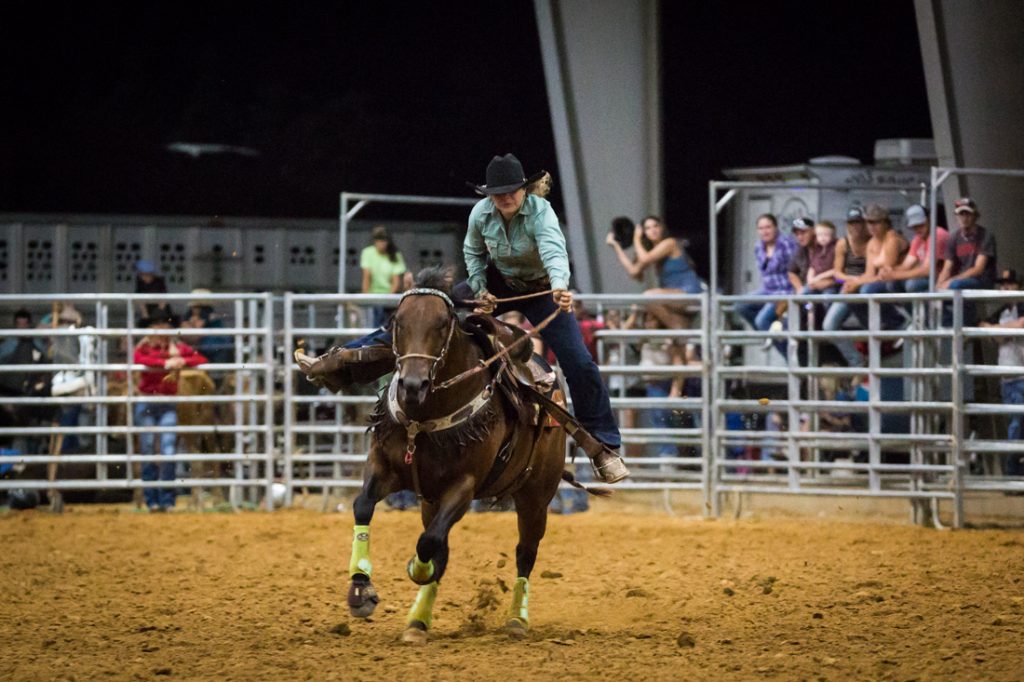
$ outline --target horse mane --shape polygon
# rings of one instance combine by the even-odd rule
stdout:
[[[427,288],[436,289],[450,296],[452,287],[454,273],[451,267],[447,266],[433,266],[421,269],[416,275],[414,280],[416,288]]]

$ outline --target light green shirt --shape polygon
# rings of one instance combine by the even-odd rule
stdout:
[[[568,289],[570,274],[565,239],[554,210],[546,199],[532,195],[527,195],[518,213],[513,217],[507,232],[500,214],[490,198],[486,198],[477,203],[471,211],[463,249],[470,285],[477,295],[486,289],[486,267],[488,254],[499,271],[507,277],[528,281],[549,277],[552,289]]]
[[[366,293],[392,293],[392,281],[394,276],[403,274],[407,270],[403,257],[399,252],[396,256],[396,261],[392,262],[387,254],[378,252],[375,246],[369,245],[362,250],[360,258],[360,268],[370,271],[370,280],[369,289]]]

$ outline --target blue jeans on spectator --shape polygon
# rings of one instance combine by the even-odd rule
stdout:
[[[643,414],[643,420],[645,428],[657,428],[661,429],[672,428],[676,423],[673,410],[665,408],[646,409]],[[671,388],[671,380],[652,380],[647,382],[646,393],[648,398],[667,398]],[[663,442],[648,445],[646,449],[654,452],[648,452],[646,456],[669,457],[675,457],[679,455],[678,448],[672,443]]]
[[[824,331],[839,331],[852,313],[851,304],[844,302],[834,302],[829,307],[824,319],[822,327]],[[844,338],[831,341],[833,345],[839,350],[849,367],[862,367],[865,363],[864,357],[856,348],[852,339]]]
[[[1024,406],[1024,377],[1002,381],[1002,394],[1004,405]],[[1024,476],[1024,454],[1018,453],[1011,453],[1006,457],[1004,470],[1006,476]],[[1011,414],[1009,418],[1007,441],[1020,441],[1022,434],[1022,425],[1024,425],[1024,414]]]
[[[891,330],[899,328],[905,323],[905,319],[895,304],[886,303],[880,306],[880,316],[881,330]],[[891,282],[876,281],[862,285],[858,292],[862,294],[871,294],[890,293]],[[868,323],[869,305],[857,303],[851,306],[854,313],[865,328],[869,327]]]
[[[136,426],[148,426],[173,427],[177,425],[177,412],[175,403],[140,403],[135,406],[134,420]],[[161,455],[174,455],[176,450],[177,434],[172,432],[157,433],[140,433],[139,438],[141,454],[155,454],[154,448],[156,436],[159,436]],[[150,510],[171,508],[175,505],[176,491],[172,488],[144,488],[144,498],[147,506]],[[175,461],[159,463],[147,462],[142,466],[142,480],[147,481],[175,481]]]
[[[776,304],[773,302],[763,304],[755,303],[745,303],[737,304],[736,308],[736,312],[748,322],[753,329],[760,331],[767,331],[776,319]],[[760,294],[765,292],[755,292]]]
[[[581,424],[590,434],[610,448],[617,449],[621,446],[621,437],[611,409],[607,388],[593,359],[586,348],[578,323],[572,314],[561,312],[540,333],[541,338],[554,353],[563,371],[574,405],[574,411]],[[499,304],[494,311],[495,316],[514,310],[520,311],[534,326],[538,325],[557,308],[551,296],[546,295],[525,300]],[[493,267],[487,269],[487,286],[490,293],[499,298],[518,296],[524,293],[510,289]],[[346,344],[345,348],[357,348],[378,344],[392,345],[391,330],[379,329],[369,335]],[[475,297],[466,281],[454,286],[452,298],[466,300]]]
[[[949,283],[948,290],[986,289],[991,289],[993,285],[992,282],[981,278],[974,277],[954,280]],[[963,305],[963,326],[976,326],[977,322],[977,305],[972,301],[964,300]],[[952,327],[952,304],[943,305],[943,326],[948,327]]]

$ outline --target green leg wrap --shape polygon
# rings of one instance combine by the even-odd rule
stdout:
[[[528,603],[529,583],[527,578],[523,577],[517,578],[512,591],[512,601],[509,612],[509,619],[521,622],[524,627],[527,627],[529,623],[528,612]]]
[[[434,572],[434,565],[431,559],[424,563],[419,560],[418,555],[414,555],[407,567],[408,574],[413,581],[420,585],[425,585],[433,580]]]
[[[350,578],[358,574],[370,577],[372,570],[372,565],[370,559],[370,545],[369,526],[359,525],[355,525],[353,531],[353,540],[352,551],[349,568]]]
[[[438,583],[435,581],[421,586],[410,610],[407,620],[407,625],[412,626],[418,622],[423,624],[426,629],[430,628],[432,620],[432,612],[438,589]]]

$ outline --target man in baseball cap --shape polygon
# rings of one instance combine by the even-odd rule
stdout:
[[[938,291],[961,289],[991,289],[996,277],[997,267],[996,261],[997,249],[995,235],[977,222],[980,213],[974,200],[965,196],[955,201],[954,208],[959,227],[953,235],[946,250],[943,268],[937,282]],[[974,325],[977,320],[974,302],[964,301],[964,325]],[[943,319],[945,324],[951,324],[951,315],[946,314]]]
[[[888,291],[895,293],[907,292],[912,293],[929,291],[930,253],[933,241],[930,235],[931,227],[927,210],[923,205],[913,204],[905,211],[906,224],[914,233],[908,252],[902,261],[890,271],[882,273],[882,278],[889,282]],[[940,226],[935,228],[937,245],[936,250],[936,273],[941,272],[950,237],[946,229]]]

